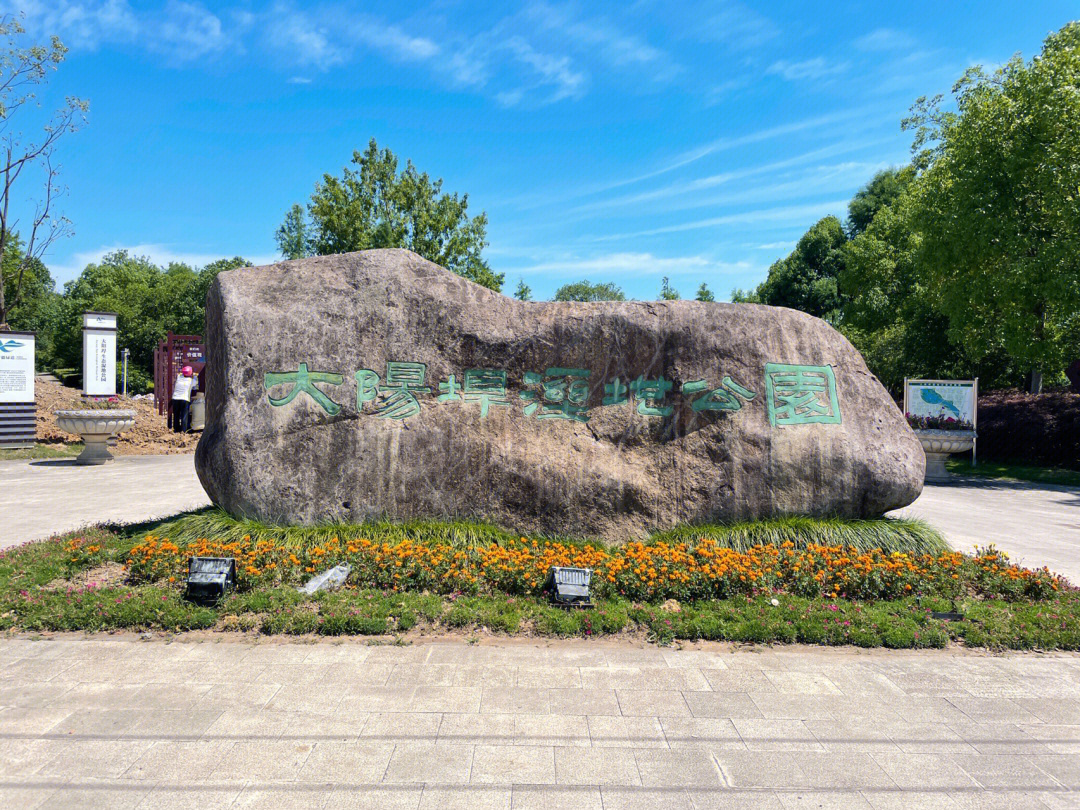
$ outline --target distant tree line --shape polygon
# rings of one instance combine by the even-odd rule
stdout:
[[[136,394],[148,390],[152,379],[154,347],[170,331],[181,334],[204,334],[206,292],[214,277],[221,271],[249,265],[242,257],[218,260],[198,269],[176,261],[161,268],[149,259],[120,250],[107,255],[98,262],[87,265],[79,277],[65,285],[62,292],[56,292],[54,280],[45,266],[38,261],[28,267],[20,305],[12,314],[12,328],[31,330],[37,332],[37,364],[39,369],[82,369],[82,314],[87,311],[118,312],[118,349],[130,349],[128,388]],[[4,263],[9,266],[20,260],[18,248],[13,245],[4,256]]]

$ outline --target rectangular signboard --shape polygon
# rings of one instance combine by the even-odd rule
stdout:
[[[85,328],[83,332],[83,391],[86,396],[114,396],[116,392],[116,331],[111,329],[95,329]]]
[[[977,419],[977,380],[910,380],[905,380],[904,403],[904,412],[913,416],[951,418],[975,427]]]
[[[35,337],[32,333],[18,332],[0,332],[0,403],[33,403],[35,399],[34,383],[35,365]]]

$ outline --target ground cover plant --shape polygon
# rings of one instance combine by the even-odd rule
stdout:
[[[148,629],[242,631],[270,634],[365,635],[484,632],[549,636],[643,635],[662,643],[685,639],[903,647],[939,647],[952,642],[995,648],[1080,649],[1080,593],[1047,571],[1020,569],[991,548],[970,556],[948,551],[905,552],[824,545],[790,534],[778,542],[731,548],[698,530],[614,547],[556,538],[522,538],[495,528],[472,524],[417,523],[362,537],[296,529],[290,536],[165,539],[163,530],[178,526],[175,521],[125,530],[91,529],[0,552],[0,628],[13,631]],[[188,555],[193,553],[228,554],[238,558],[238,589],[213,608],[196,607],[181,597]],[[593,567],[594,610],[569,612],[549,605],[541,586],[553,563]],[[306,597],[294,586],[330,566],[347,561],[354,567],[345,589]],[[233,530],[219,514],[204,512],[187,518],[188,529],[210,513],[217,528]],[[935,612],[962,612],[965,621],[943,621]]]

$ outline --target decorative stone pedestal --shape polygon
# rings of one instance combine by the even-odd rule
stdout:
[[[951,454],[970,451],[977,433],[972,430],[915,430],[926,455],[925,481],[941,481],[950,479],[951,475],[945,467],[945,460]]]
[[[114,457],[107,450],[107,441],[117,434],[134,426],[136,413],[131,410],[117,410],[101,409],[99,410],[76,410],[55,412],[59,426],[62,430],[80,435],[84,442],[85,449],[76,460],[77,465],[96,465],[103,464]]]

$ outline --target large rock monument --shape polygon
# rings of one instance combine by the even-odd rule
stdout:
[[[456,517],[484,519],[525,532],[561,533],[622,540],[675,524],[796,514],[868,517],[907,505],[921,493],[925,457],[919,443],[893,401],[849,342],[822,320],[788,309],[691,301],[574,303],[520,302],[478,286],[406,250],[374,250],[221,272],[209,292],[207,304],[207,424],[196,454],[197,472],[212,500],[231,513],[275,522]]]

